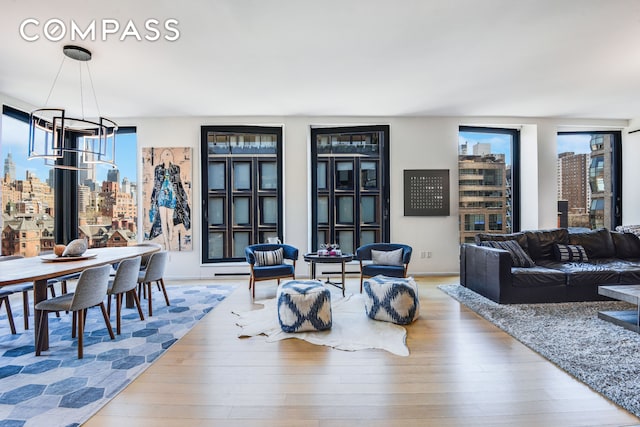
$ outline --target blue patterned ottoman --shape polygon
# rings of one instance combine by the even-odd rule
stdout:
[[[379,275],[364,281],[365,299],[365,307],[367,315],[372,319],[390,322],[403,325],[411,323],[419,317],[419,302],[417,285],[413,278],[398,278]]]
[[[331,299],[329,290],[322,285],[322,283],[316,280],[293,280],[280,285],[277,290],[278,317],[281,328],[284,332],[320,331],[330,329],[332,325]]]

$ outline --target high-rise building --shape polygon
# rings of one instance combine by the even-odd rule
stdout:
[[[473,242],[475,235],[482,232],[501,233],[510,233],[512,228],[510,218],[511,214],[508,199],[510,192],[510,181],[507,176],[507,167],[504,154],[490,154],[490,148],[490,144],[483,144],[477,150],[475,146],[473,152],[478,152],[483,154],[459,155],[459,183],[460,199],[459,203],[460,225],[460,236],[461,242]],[[488,151],[486,145],[489,145]]]
[[[3,175],[9,177],[9,181],[14,181],[16,177],[16,166],[13,160],[12,156],[13,155],[9,152],[6,157],[4,163],[4,171]]]
[[[589,218],[590,192],[587,181],[587,175],[589,160],[589,154],[576,154],[572,151],[558,154],[558,200],[567,201],[568,226],[573,227],[589,227]]]
[[[116,183],[120,182],[120,174],[118,169],[116,168],[112,168],[107,171],[107,179],[105,179],[109,182],[116,182]]]
[[[591,192],[591,200],[589,210],[589,221],[592,229],[612,226],[612,191],[611,184],[612,180],[611,171],[611,134],[593,134],[590,141],[591,153],[591,159],[589,165],[589,184]]]

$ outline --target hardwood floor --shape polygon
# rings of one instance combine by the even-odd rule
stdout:
[[[628,426],[640,424],[640,420],[593,391],[437,289],[439,283],[457,283],[458,277],[420,277],[421,318],[407,328],[410,357],[396,356],[381,350],[347,352],[314,345],[294,339],[267,344],[261,337],[239,339],[231,310],[249,310],[253,306],[246,281],[235,281],[237,289],[152,366],[84,425],[88,427],[239,426],[294,426],[299,427],[382,426]],[[275,296],[275,283],[259,282],[256,292],[256,300]],[[346,292],[359,292],[359,280],[350,277]]]

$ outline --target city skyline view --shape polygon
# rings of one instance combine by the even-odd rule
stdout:
[[[45,165],[42,159],[28,160],[28,142],[29,128],[28,124],[3,114],[2,118],[0,142],[0,153],[4,162],[10,152],[16,168],[16,179],[25,179],[27,170],[33,173],[42,181],[46,182],[49,177],[50,166]],[[135,133],[124,133],[118,135],[116,141],[116,164],[121,180],[126,177],[130,182],[135,183],[137,179],[136,157],[137,145],[137,137]],[[113,168],[106,165],[97,164],[96,169],[96,178],[98,183],[107,180],[107,172]]]

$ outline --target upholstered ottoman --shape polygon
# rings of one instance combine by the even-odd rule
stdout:
[[[419,302],[417,286],[413,278],[398,278],[379,275],[364,281],[364,288],[365,292],[364,296],[366,313],[372,319],[390,322],[397,324],[410,324],[419,317]]]
[[[331,299],[329,290],[323,286],[321,282],[314,280],[292,280],[280,285],[277,290],[278,317],[281,328],[284,332],[323,331],[332,327]]]

